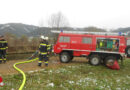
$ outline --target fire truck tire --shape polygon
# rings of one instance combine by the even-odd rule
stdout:
[[[69,53],[65,52],[62,52],[60,55],[60,62],[65,63],[67,63],[71,61],[71,57],[70,57]]]
[[[97,55],[92,55],[91,57],[90,55],[89,63],[92,65],[96,66],[100,64],[101,62],[101,58]]]
[[[104,62],[106,63],[103,63],[107,66],[111,66],[115,63],[113,62],[117,59],[113,56],[109,56],[107,57],[106,57]]]
[[[127,46],[126,51],[127,57],[130,57],[130,46]]]

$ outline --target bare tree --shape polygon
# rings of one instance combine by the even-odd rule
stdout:
[[[55,14],[52,14],[48,21],[48,25],[52,28],[57,28],[58,29],[62,27],[66,27],[69,26],[69,23],[66,17],[60,12],[59,12]]]
[[[69,23],[66,17],[60,12],[59,12],[55,14],[53,14],[51,15],[48,21],[48,26],[52,28],[53,29],[59,30],[64,27],[68,27],[69,25]],[[56,43],[58,36],[58,34],[53,34],[53,40],[54,42],[52,43]]]

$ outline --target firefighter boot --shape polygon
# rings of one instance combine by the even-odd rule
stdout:
[[[38,61],[38,66],[41,67],[42,63],[42,61]]]
[[[3,62],[6,63],[6,58],[5,59],[4,57]]]
[[[3,60],[4,63],[6,63],[6,60]]]
[[[48,65],[49,64],[45,64],[46,68]]]
[[[38,66],[41,67],[41,63],[38,63]]]
[[[45,62],[45,66],[47,67],[48,66],[48,62],[49,61]]]

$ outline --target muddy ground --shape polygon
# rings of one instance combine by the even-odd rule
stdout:
[[[38,61],[33,61],[35,62],[28,63],[17,65],[19,68],[25,72],[29,71],[38,70],[45,68],[56,68],[67,65],[75,64],[86,63],[87,62],[86,58],[80,58],[78,57],[74,58],[72,62],[68,63],[60,63],[59,58],[57,55],[56,57],[54,56],[52,57],[50,57],[49,64],[49,66],[47,67],[44,66],[44,62],[43,61],[42,67],[38,67],[37,65]],[[20,73],[14,69],[13,66],[15,63],[24,61],[26,60],[10,60],[8,61],[4,64],[0,64],[0,74],[3,75],[8,75],[18,73]]]

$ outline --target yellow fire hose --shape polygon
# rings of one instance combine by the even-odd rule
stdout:
[[[17,67],[15,66],[17,65],[25,63],[29,63],[37,60],[39,58],[36,58],[31,60],[20,62],[14,64],[13,67],[22,74],[23,78],[22,84],[21,85],[19,89],[20,90],[22,90],[25,84],[26,80],[26,76],[24,72],[20,69]]]

